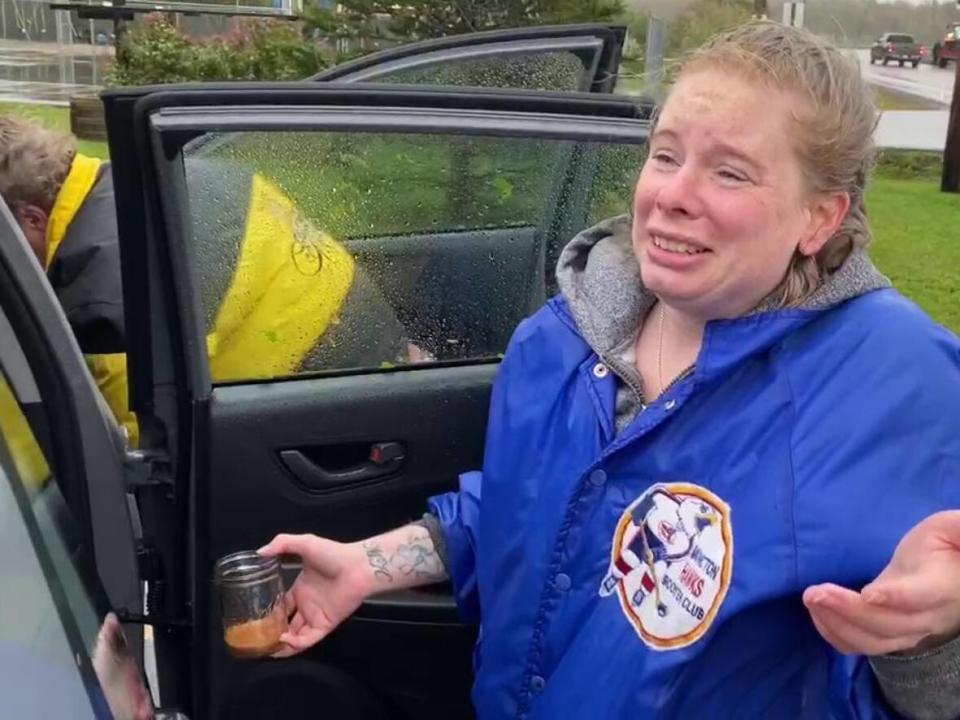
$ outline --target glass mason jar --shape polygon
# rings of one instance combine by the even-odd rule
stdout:
[[[281,648],[280,637],[288,628],[284,602],[284,590],[278,557],[265,558],[253,551],[243,551],[226,556],[217,562],[214,572],[214,581],[218,590],[225,643],[231,655],[238,658],[260,658],[268,656]]]

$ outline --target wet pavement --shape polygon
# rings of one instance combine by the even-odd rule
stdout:
[[[2,41],[0,45],[0,101],[27,102],[66,105],[72,95],[97,89],[101,84],[111,56],[109,49],[82,45],[60,46],[53,44]]]
[[[925,62],[914,68],[909,64],[901,67],[895,62],[885,66],[879,64],[871,65],[869,61],[869,50],[857,50],[856,54],[860,62],[864,78],[872,84],[937,102],[947,106],[951,101],[956,67],[951,63],[944,69]]]
[[[949,111],[884,111],[881,115],[875,134],[875,141],[878,147],[918,150],[928,150],[942,152],[945,147],[949,115]]]
[[[897,62],[884,66],[880,64],[870,65],[869,50],[856,50],[856,55],[860,63],[863,76],[869,83],[902,94],[911,95],[931,104],[931,110],[890,110],[882,112],[875,135],[876,145],[887,148],[944,151],[949,115],[949,103],[952,97],[955,73],[953,64],[944,69],[922,62],[916,69],[908,64],[901,68]]]

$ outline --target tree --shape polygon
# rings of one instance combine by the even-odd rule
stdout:
[[[437,37],[507,27],[588,21],[609,21],[618,18],[624,11],[623,0],[405,0],[400,3],[390,0],[342,0],[334,10],[312,6],[306,13],[308,25],[327,37],[338,39],[381,40],[402,41]]]
[[[625,11],[624,0],[540,0],[540,21],[552,23],[593,22],[606,22],[616,20],[622,16]]]
[[[957,4],[952,0],[925,0],[921,2],[866,0],[806,0],[805,27],[813,32],[827,36],[836,42],[848,46],[867,45],[884,32],[902,32],[914,35],[919,42],[931,46],[938,40],[942,40],[947,24],[957,19]],[[781,18],[782,0],[769,0],[770,17]]]
[[[700,46],[709,38],[721,30],[732,28],[750,21],[754,8],[754,0],[696,0],[670,25],[668,37],[668,52],[672,57]]]

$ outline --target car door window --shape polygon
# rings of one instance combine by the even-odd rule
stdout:
[[[603,43],[598,40],[586,42],[578,40],[569,40],[540,49],[530,49],[529,43],[505,43],[489,48],[427,53],[421,56],[384,61],[350,73],[339,71],[334,79],[352,82],[366,81],[370,82],[468,87],[487,87],[561,91],[589,90],[593,82]]]
[[[209,132],[184,147],[180,157],[189,217],[188,243],[213,382],[290,377],[309,372],[388,369],[407,364],[495,360],[502,353],[515,326],[544,302],[552,279],[556,251],[568,234],[600,219],[626,212],[640,157],[639,141],[584,142],[564,137],[505,135],[494,123],[482,134],[460,134],[457,113],[441,113],[448,127],[430,131],[402,123],[390,130],[231,132],[227,142],[210,142]]]
[[[57,449],[51,445],[47,421],[52,410],[44,401],[44,389],[38,384],[10,323],[0,308],[0,550],[4,577],[0,603],[0,663],[5,669],[1,687],[13,678],[21,678],[4,693],[4,706],[12,717],[87,717],[146,720],[154,717],[152,703],[116,616],[110,610],[81,540],[81,534],[50,468],[57,467]]]
[[[589,90],[589,67],[585,67],[582,57],[570,51],[558,50],[550,52],[522,52],[505,56],[498,54],[454,60],[442,63],[425,63],[378,74],[375,78],[381,82],[476,87],[490,87],[561,91],[574,89]]]
[[[370,82],[561,91],[590,91],[613,92],[625,33],[625,29],[590,25],[476,33],[422,42],[385,50],[327,70],[311,79],[321,81]]]

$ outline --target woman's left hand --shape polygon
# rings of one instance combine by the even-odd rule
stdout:
[[[882,655],[900,651],[920,652],[940,645],[960,634],[960,511],[945,511],[930,516],[910,530],[899,543],[890,562],[877,578],[859,593],[833,584],[812,585],[803,593],[803,600],[820,634],[838,651],[848,654]]]

